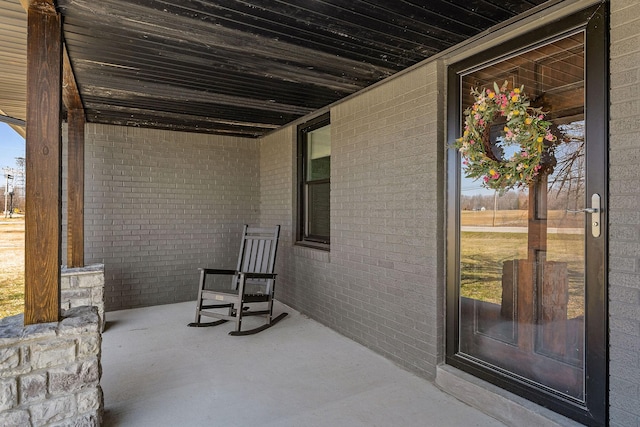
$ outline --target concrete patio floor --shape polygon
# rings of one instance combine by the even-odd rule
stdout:
[[[276,314],[286,310],[289,315],[275,326],[256,335],[240,337],[228,336],[232,324],[208,328],[190,328],[185,325],[192,321],[195,301],[107,313],[107,326],[103,336],[102,385],[105,397],[105,426],[210,426],[233,427],[260,425],[269,427],[350,426],[505,426],[498,421],[442,392],[431,383],[406,371],[368,349],[283,305],[276,305]],[[251,323],[259,319],[247,318]]]

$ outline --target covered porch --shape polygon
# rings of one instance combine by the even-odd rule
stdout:
[[[94,391],[92,406],[68,394],[67,380],[58,382],[69,408],[82,406],[93,411],[86,425],[100,425],[104,390],[105,425],[246,425],[259,420],[272,425],[493,425],[498,422],[440,392],[435,385],[511,425],[578,424],[460,370],[454,373],[446,352],[458,349],[445,341],[455,315],[445,307],[456,302],[455,255],[445,225],[455,222],[457,190],[450,185],[458,161],[454,150],[449,150],[459,128],[454,112],[451,67],[475,56],[491,61],[501,46],[548,31],[547,37],[560,37],[553,27],[560,22],[598,8],[598,28],[606,28],[598,42],[605,64],[597,70],[602,81],[603,126],[599,127],[606,166],[602,258],[612,262],[589,273],[605,278],[595,297],[602,308],[598,419],[576,417],[594,425],[637,426],[640,422],[639,81],[640,6],[623,0],[541,0],[510,1],[507,7],[493,0],[408,2],[318,0],[313,2],[0,0],[3,53],[8,52],[10,77],[1,81],[0,118],[27,136],[27,231],[25,330],[60,323],[66,300],[60,265],[81,269],[97,264],[105,266],[98,294],[107,312],[101,352],[98,336],[84,349],[89,362],[69,357],[71,367],[50,369],[48,358],[35,374],[20,371],[42,386],[37,396],[27,396],[12,376],[36,344],[28,349],[19,330],[16,347],[7,352],[1,384],[10,398],[0,407],[0,417],[17,414],[19,405],[33,402],[40,412],[20,406],[22,419],[59,412],[47,420],[59,423],[65,412],[43,391],[52,377],[84,379],[75,373],[87,365]],[[242,223],[282,226],[276,298],[290,306],[292,317],[253,338],[229,338],[223,326],[206,330],[185,328],[192,321],[198,267],[233,266]],[[329,115],[331,125],[329,239],[322,246],[301,243],[300,132],[306,123]],[[63,353],[70,356],[83,344],[69,339]],[[91,333],[101,334],[100,312],[92,320]],[[251,399],[258,412],[246,412],[239,401]],[[86,396],[83,383],[70,390]]]
[[[103,337],[102,380],[105,402],[104,424],[108,426],[222,426],[235,427],[258,425],[278,427],[317,426],[367,427],[382,426],[496,427],[506,425],[436,388],[434,384],[407,371],[368,349],[282,304],[277,305],[276,312],[287,311],[289,316],[268,331],[247,337],[229,337],[230,325],[202,329],[186,328],[186,323],[192,321],[195,301],[158,306],[109,312]],[[518,426],[537,425],[531,415],[507,405],[504,410]]]

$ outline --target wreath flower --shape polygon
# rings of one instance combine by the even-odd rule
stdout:
[[[485,188],[497,190],[503,193],[510,189],[527,185],[534,181],[543,168],[543,155],[546,150],[551,151],[556,138],[550,131],[551,122],[545,120],[545,113],[539,108],[530,107],[529,98],[524,94],[524,86],[509,91],[506,82],[499,88],[495,82],[493,90],[472,88],[471,93],[475,99],[474,104],[464,112],[465,119],[463,135],[455,141],[454,147],[458,149],[462,156],[467,178],[482,179],[482,184]],[[498,139],[502,145],[491,144],[490,133],[492,123],[503,116],[506,121]],[[504,159],[504,147],[515,146],[515,151],[509,158]]]

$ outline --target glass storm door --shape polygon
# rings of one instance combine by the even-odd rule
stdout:
[[[506,84],[509,91],[522,86],[532,105],[545,111],[556,141],[546,145],[541,172],[535,181],[507,191],[487,189],[482,178],[468,179],[468,166],[456,155],[450,156],[450,168],[455,171],[449,193],[455,195],[449,205],[449,270],[447,360],[452,364],[588,424],[603,422],[606,406],[605,248],[606,160],[606,79],[601,62],[602,53],[592,39],[600,36],[592,19],[584,25],[549,37],[531,45],[531,38],[525,38],[526,46],[514,47],[512,51],[487,63],[480,63],[479,57],[453,67],[450,73],[450,114],[455,102],[455,134],[460,135],[464,111],[476,102],[471,89],[485,90]],[[520,148],[504,144],[505,121],[496,116],[485,136],[494,155],[506,162]]]

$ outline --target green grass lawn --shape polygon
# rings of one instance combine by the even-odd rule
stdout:
[[[0,278],[0,318],[11,316],[24,312],[24,279],[22,278],[3,280],[5,278]]]
[[[461,232],[461,295],[467,297],[500,304],[502,291],[502,271],[504,260],[527,259],[527,233]],[[567,262],[569,277],[569,301],[568,306],[569,318],[584,314],[583,266],[584,262],[584,239],[583,235],[563,234],[548,234],[547,243],[547,261]]]

